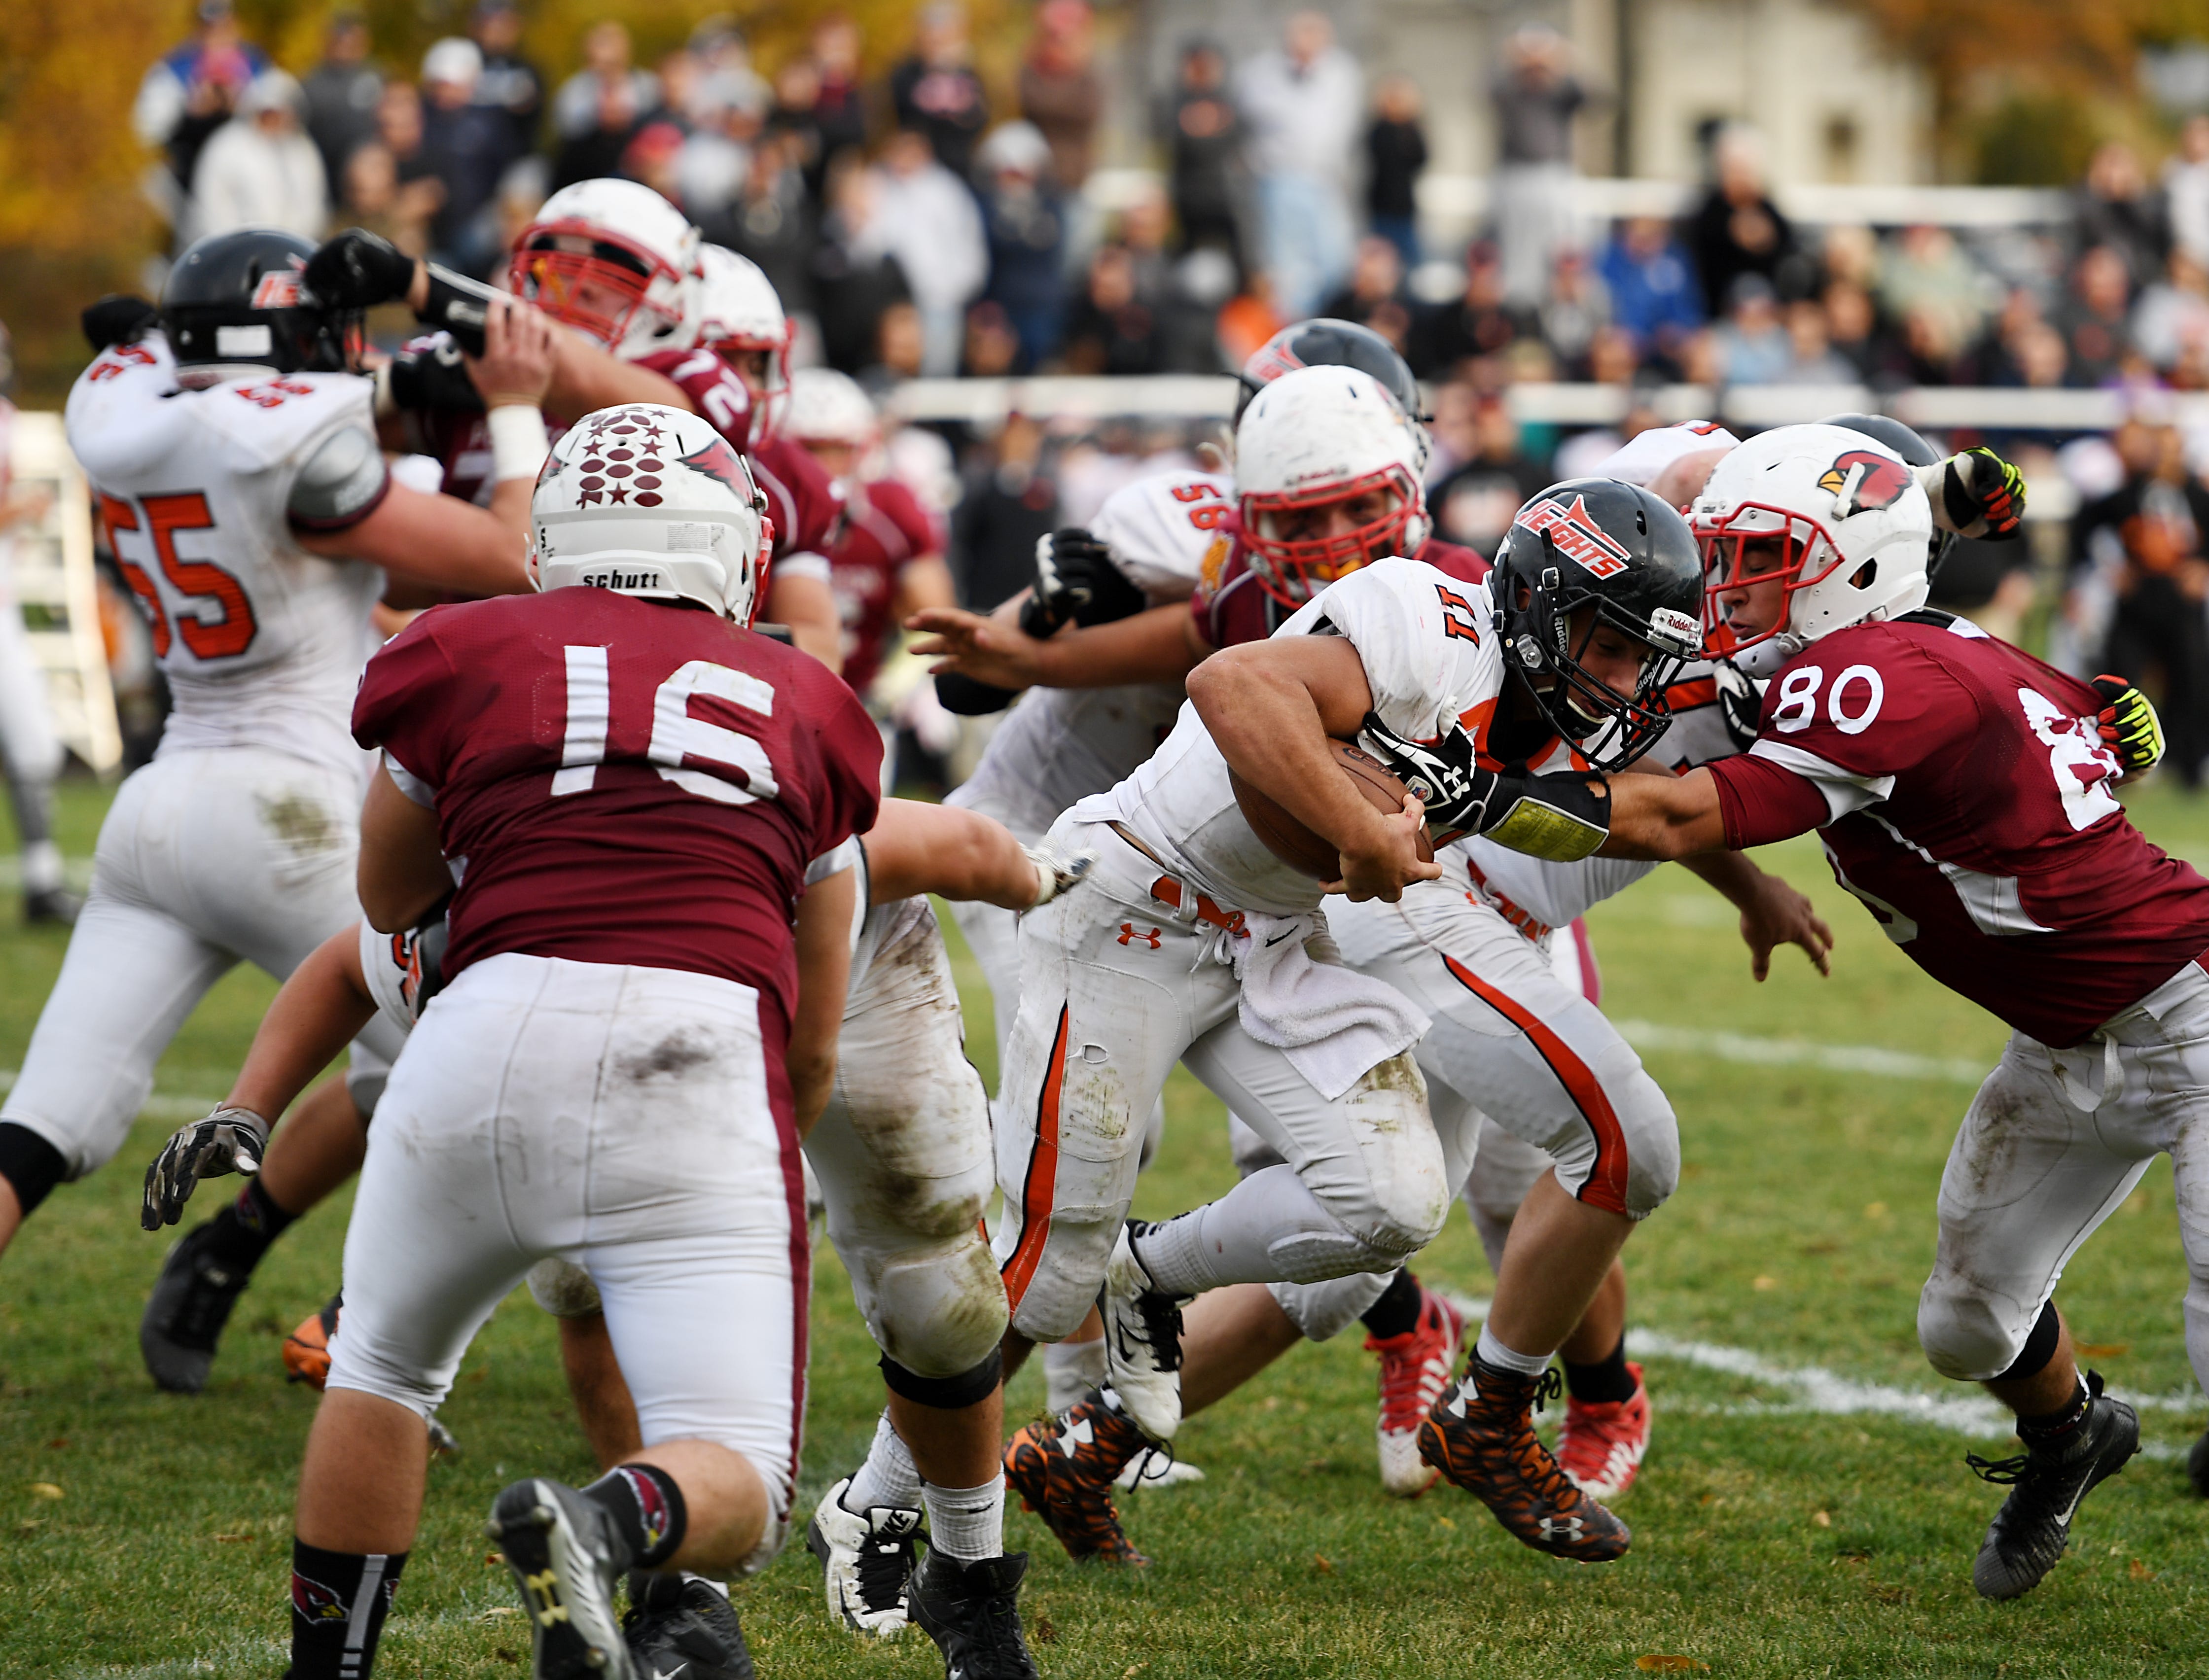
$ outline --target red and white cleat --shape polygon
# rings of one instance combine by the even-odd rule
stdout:
[[[1622,1401],[1588,1402],[1568,1397],[1556,1455],[1560,1466],[1576,1485],[1601,1503],[1615,1501],[1633,1485],[1648,1447],[1652,1431],[1652,1408],[1640,1364],[1628,1361],[1626,1367],[1636,1383],[1633,1396]]]
[[[1376,1432],[1381,1477],[1385,1490],[1393,1497],[1417,1497],[1436,1482],[1439,1473],[1421,1460],[1417,1433],[1432,1405],[1449,1382],[1462,1346],[1464,1323],[1459,1312],[1440,1296],[1422,1287],[1420,1318],[1412,1329],[1387,1339],[1367,1335],[1364,1347],[1380,1356],[1379,1410]]]

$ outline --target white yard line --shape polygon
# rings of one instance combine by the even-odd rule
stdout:
[[[1992,1063],[1971,1059],[1924,1056],[1869,1046],[1847,1046],[1676,1027],[1637,1020],[1621,1020],[1613,1023],[1637,1049],[1699,1054],[1724,1061],[1764,1066],[1808,1065],[1828,1071],[1956,1083],[1976,1087],[1983,1080]]]

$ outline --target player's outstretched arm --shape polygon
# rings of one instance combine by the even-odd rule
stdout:
[[[925,892],[953,900],[984,902],[1020,913],[1036,907],[1081,879],[1094,859],[1086,855],[1064,860],[1025,846],[1002,825],[977,811],[893,798],[882,801],[876,825],[865,837],[870,893],[875,903],[886,903]]]
[[[1613,857],[1672,861],[1724,849],[1726,838],[1716,781],[1708,768],[1699,768],[1679,778],[1626,774],[1611,779],[1609,833],[1598,854]]]
[[[379,933],[394,933],[414,927],[453,888],[453,878],[440,848],[437,818],[434,809],[416,803],[398,788],[387,767],[380,764],[372,777],[363,809],[357,879],[359,899],[367,920]]]
[[[1027,635],[1018,626],[1020,595],[986,616],[950,607],[921,610],[906,620],[906,627],[924,638],[913,645],[916,654],[940,661],[931,668],[935,673],[954,672],[996,687],[1016,690],[1032,687],[1087,688],[1179,681],[1213,651],[1200,637],[1187,603],[1169,603],[1091,627],[1070,626],[1046,641]]]
[[[286,981],[262,1022],[228,1096],[209,1117],[179,1126],[147,1169],[141,1224],[149,1232],[176,1223],[202,1178],[258,1170],[274,1123],[370,1020],[376,1009],[360,968],[358,928],[348,926],[311,952]]]
[[[1780,878],[1759,868],[1740,852],[1719,851],[1682,858],[1682,866],[1710,885],[1740,910],[1740,933],[1751,954],[1753,977],[1761,983],[1768,976],[1772,951],[1783,945],[1798,945],[1822,975],[1829,975],[1833,930],[1816,913],[1809,897]]]
[[[791,1027],[785,1059],[798,1132],[802,1139],[818,1119],[833,1089],[836,1064],[837,1039],[849,987],[852,929],[856,910],[857,873],[848,867],[808,887],[798,906],[795,932],[799,993]]]
[[[1189,697],[1231,771],[1337,848],[1343,870],[1342,879],[1327,886],[1356,900],[1377,897],[1393,903],[1411,881],[1440,877],[1440,865],[1419,860],[1417,847],[1424,814],[1417,798],[1407,798],[1401,813],[1383,817],[1339,771],[1327,743],[1355,737],[1374,705],[1370,687],[1357,649],[1341,636],[1290,636],[1233,647],[1215,654],[1188,675]]]

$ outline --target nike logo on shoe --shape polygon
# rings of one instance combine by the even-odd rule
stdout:
[[[686,1660],[672,1669],[662,1671],[655,1665],[647,1680],[678,1680],[681,1676],[689,1671],[691,1664]]]

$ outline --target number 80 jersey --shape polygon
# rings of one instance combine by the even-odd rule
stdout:
[[[1759,738],[1747,754],[1712,764],[1730,844],[1756,844],[1816,825],[1837,879],[1869,908],[1889,939],[1934,977],[2044,1044],[2076,1045],[2209,950],[2209,882],[2142,837],[2110,791],[2121,768],[2096,729],[2100,700],[2092,689],[1957,617],[1926,611],[1822,637],[1783,667],[1767,688]]]
[[[369,614],[382,589],[382,573],[369,565],[314,556],[295,542],[287,508],[297,475],[338,432],[358,431],[373,463],[372,382],[352,374],[303,373],[182,391],[165,340],[158,334],[104,351],[79,377],[66,404],[67,438],[97,493],[99,513],[122,573],[140,603],[175,702],[160,752],[238,747],[271,748],[357,771],[360,759],[346,736],[346,707],[372,641]]]
[[[507,952],[715,975],[757,989],[771,1029],[786,1025],[797,981],[791,922],[810,863],[871,825],[879,801],[880,734],[852,693],[819,662],[707,612],[577,586],[430,609],[370,660],[353,711],[353,735],[363,747],[380,747],[401,790],[436,810],[442,848],[460,877],[448,914],[448,978],[487,957]]]

